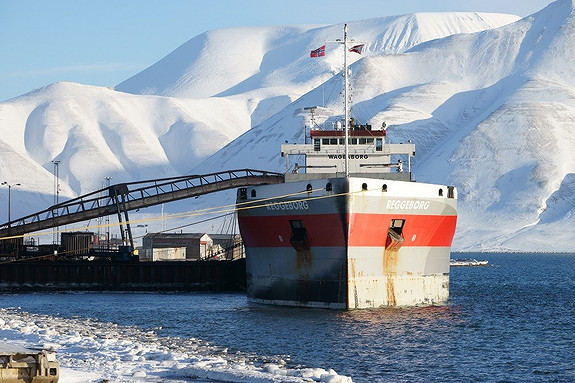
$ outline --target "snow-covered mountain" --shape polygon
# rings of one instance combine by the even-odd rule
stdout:
[[[173,97],[205,98],[210,97],[230,97],[242,101],[252,117],[252,126],[255,126],[305,93],[311,90],[341,71],[342,65],[340,56],[333,54],[320,61],[309,60],[309,51],[343,36],[341,25],[291,25],[285,26],[238,28],[210,31],[195,37],[155,64],[118,85],[116,90],[136,94],[151,94]],[[496,27],[516,21],[518,17],[510,15],[479,13],[424,13],[408,15],[377,18],[348,23],[355,39],[366,43],[363,56],[400,53],[423,42],[459,33],[475,32]],[[356,60],[360,57],[349,57]]]
[[[573,0],[559,0],[534,15],[520,20],[516,16],[468,13],[422,14],[349,22],[350,37],[367,44],[364,55],[352,55],[353,117],[378,127],[385,120],[391,141],[401,142],[410,139],[417,145],[417,156],[412,167],[419,181],[453,184],[459,188],[460,204],[455,250],[574,250],[575,246],[567,240],[575,234],[574,223],[575,158],[570,152],[575,136],[570,130],[575,126],[575,18]],[[278,152],[280,143],[303,141],[304,107],[323,106],[316,122],[330,121],[342,114],[341,85],[341,50],[328,44],[326,58],[309,59],[309,50],[341,37],[342,25],[241,28],[207,32],[193,39],[151,67],[118,85],[115,90],[68,83],[54,84],[0,104],[0,179],[21,183],[15,216],[39,210],[50,204],[53,191],[52,160],[60,160],[61,194],[69,197],[99,188],[104,176],[112,175],[115,182],[248,167],[280,171],[286,170]],[[200,199],[198,207],[233,202],[233,192]]]
[[[0,169],[1,179],[22,180],[23,188],[30,190],[38,187],[40,192],[46,192],[45,181],[53,178],[52,160],[59,160],[59,174],[64,186],[68,186],[63,192],[67,195],[81,194],[100,188],[102,178],[110,174],[118,182],[129,180],[147,179],[183,174],[204,159],[245,131],[251,118],[231,100],[223,98],[189,99],[152,96],[137,96],[119,92],[106,88],[69,83],[57,83],[0,104],[0,116],[1,126],[0,144],[4,147]]]

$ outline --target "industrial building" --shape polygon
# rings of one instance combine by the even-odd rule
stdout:
[[[243,257],[243,249],[240,235],[234,234],[218,234],[196,233],[149,233],[143,237],[143,244],[142,248],[138,249],[140,260],[231,260]],[[168,252],[167,249],[173,249]]]

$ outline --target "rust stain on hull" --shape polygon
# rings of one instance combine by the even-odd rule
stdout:
[[[303,250],[301,250],[297,251],[296,260],[296,265],[297,269],[301,271],[302,267],[304,269],[310,270],[308,269],[311,268],[312,262],[312,254],[311,250],[307,249]]]
[[[387,304],[389,306],[396,306],[396,300],[394,284],[394,276],[397,275],[398,253],[397,249],[392,250],[386,249],[383,255],[383,269],[382,274],[388,278],[386,278]]]
[[[398,253],[405,240],[400,235],[390,228],[388,232],[388,236],[385,249],[383,255],[383,267],[382,274],[387,277],[386,280],[387,304],[389,306],[395,306],[397,302],[395,292],[394,278],[397,274],[397,270],[399,255]]]
[[[356,270],[355,272],[356,267],[355,262],[355,258],[350,258],[350,266],[351,270],[350,281],[353,285],[354,303],[354,307],[357,308],[359,307],[359,298],[357,289],[356,274]]]
[[[387,302],[388,306],[395,306],[396,304],[395,292],[394,283],[392,278],[388,278],[387,281]]]
[[[383,256],[383,267],[382,274],[388,276],[397,275],[398,254],[398,250],[389,250],[385,249]]]

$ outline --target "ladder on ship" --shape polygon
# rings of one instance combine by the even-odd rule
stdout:
[[[133,241],[128,216],[128,211],[193,197],[233,188],[266,184],[275,184],[284,182],[284,174],[251,169],[231,170],[202,175],[193,175],[116,184],[52,206],[42,211],[0,225],[0,239],[17,237],[25,234],[107,216],[117,214],[122,236],[123,243],[130,243],[133,249]],[[126,224],[128,239],[126,239],[123,227],[122,214]]]

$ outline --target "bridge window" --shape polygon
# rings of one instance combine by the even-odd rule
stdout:
[[[329,145],[329,143],[330,143],[328,138],[323,138],[321,143],[323,144],[321,145]]]
[[[367,139],[365,138],[360,138],[359,140],[359,144],[361,145],[365,145],[367,143]]]
[[[374,141],[374,139],[372,138],[367,138],[367,144],[369,145],[373,145]]]
[[[340,138],[339,141],[339,145],[344,145],[344,141],[345,142],[343,138]]]
[[[256,191],[257,190],[253,189],[251,191],[251,197],[254,198],[256,197]]]
[[[321,148],[320,139],[316,138],[314,138],[314,151],[320,151]]]
[[[357,145],[357,138],[353,138],[349,139],[349,144],[353,145]]]
[[[330,145],[337,145],[338,141],[338,139],[336,138],[331,138],[329,142]]]

